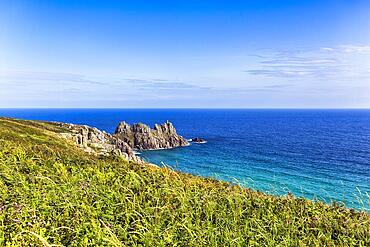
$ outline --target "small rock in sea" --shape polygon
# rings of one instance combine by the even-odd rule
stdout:
[[[206,143],[207,141],[201,138],[195,137],[197,138],[193,138],[192,137],[191,142],[198,143]]]

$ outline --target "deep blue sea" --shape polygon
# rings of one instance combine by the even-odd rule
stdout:
[[[173,122],[178,132],[186,138],[200,137],[207,140],[207,144],[193,144],[188,147],[157,151],[146,151],[140,155],[148,161],[160,165],[164,163],[180,171],[239,183],[244,186],[279,195],[291,192],[295,195],[329,202],[333,200],[343,202],[349,207],[370,210],[369,200],[370,192],[370,110],[227,110],[159,109],[155,110],[133,109],[128,110],[122,109],[0,109],[0,115],[25,119],[50,120],[90,125],[109,132],[113,132],[118,122],[123,120],[132,123],[141,122],[151,125],[169,120]]]

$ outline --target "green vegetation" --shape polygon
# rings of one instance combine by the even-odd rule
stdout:
[[[51,124],[1,118],[0,123],[0,246],[191,246],[370,246],[370,215],[365,212],[359,212],[334,205],[330,206],[320,202],[315,202],[290,196],[282,197],[270,196],[227,183],[176,172],[170,169],[131,163],[112,157],[97,157],[89,155],[54,134],[63,130]]]

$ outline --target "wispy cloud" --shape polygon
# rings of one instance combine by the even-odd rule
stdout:
[[[0,83],[5,81],[10,82],[22,83],[26,84],[32,82],[39,82],[41,83],[51,81],[55,83],[73,83],[86,84],[101,85],[105,85],[106,83],[89,78],[89,77],[77,74],[67,73],[40,72],[16,71],[0,71]]]
[[[245,98],[246,95],[250,96],[257,93],[274,93],[282,91],[292,86],[292,84],[273,84],[249,85],[234,87],[223,85],[223,87],[211,86],[194,82],[187,82],[165,78],[112,78],[94,77],[69,73],[33,72],[23,72],[19,71],[7,72],[0,72],[0,97],[6,102],[20,101],[25,102],[38,102],[39,100],[57,103],[58,102],[93,102],[108,102],[114,106],[114,101],[118,104],[122,104],[122,102],[151,101],[157,100],[162,101],[167,101],[171,100],[178,101],[204,101],[216,99]]]
[[[256,68],[246,70],[246,72],[252,75],[283,78],[313,78],[322,80],[323,79],[333,79],[347,77],[369,77],[370,57],[370,46],[341,45],[336,47],[324,47],[316,49],[308,49],[288,51],[275,51],[265,54],[257,55],[259,61]],[[363,64],[358,64],[358,62],[364,60]]]
[[[195,84],[187,83],[165,79],[126,79],[124,80],[133,86],[142,90],[157,91],[159,90],[164,91],[175,91],[194,90],[210,90],[213,88],[205,86],[200,86]]]
[[[346,53],[351,53],[366,54],[370,54],[370,45],[361,45],[363,46],[357,45],[339,45],[341,46],[333,47],[322,47],[321,50],[329,52]]]
[[[156,78],[152,79],[142,78],[124,78],[94,77],[69,73],[34,72],[14,71],[0,71],[0,97],[13,99],[16,96],[25,100],[35,101],[35,97],[53,100],[74,100],[77,98],[81,101],[92,100],[103,101],[109,98],[113,101],[132,100],[136,100],[140,98],[153,99],[161,99],[184,98],[196,95],[205,94],[213,89],[210,87],[163,78]]]

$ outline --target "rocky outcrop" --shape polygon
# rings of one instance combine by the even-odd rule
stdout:
[[[108,155],[112,154],[121,156],[128,160],[142,163],[143,161],[134,153],[133,149],[142,150],[149,150],[166,149],[190,145],[182,136],[177,134],[176,130],[171,122],[168,121],[161,125],[156,124],[153,129],[146,125],[141,123],[130,125],[124,122],[119,123],[114,134],[112,135],[98,129],[84,125],[71,124],[65,123],[53,123],[60,127],[64,131],[58,134],[62,137],[71,140],[80,148],[89,153],[100,155]]]
[[[190,142],[199,143],[207,143],[207,141],[201,138],[195,137],[197,138],[194,138],[190,139]]]
[[[167,149],[189,145],[186,139],[181,136],[177,134],[176,130],[171,122],[168,121],[161,125],[156,124],[152,130],[148,125],[146,125],[141,123],[135,124],[131,126],[125,122],[120,122],[115,131],[114,136],[128,144],[131,148],[141,150],[148,150]]]
[[[107,133],[96,128],[90,127],[85,125],[81,125],[62,123],[55,123],[67,131],[58,134],[62,137],[71,140],[86,152],[101,155],[107,155],[112,154],[125,157],[125,159],[137,162],[142,162],[140,158],[135,155],[131,147],[125,142]]]

